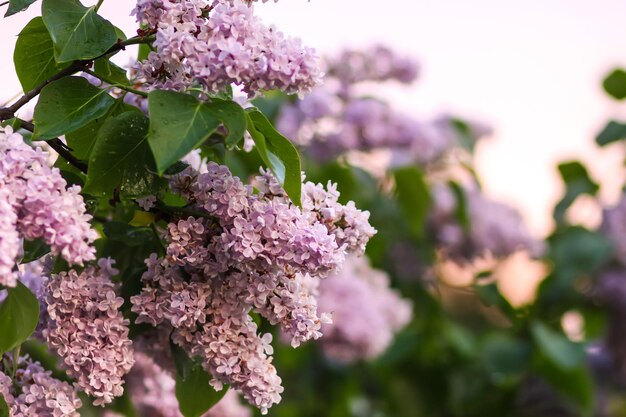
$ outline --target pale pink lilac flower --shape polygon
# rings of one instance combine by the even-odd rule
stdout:
[[[321,186],[308,183],[303,187],[302,209],[291,202],[278,182],[268,171],[255,179],[256,191],[231,174],[228,168],[211,162],[203,166],[204,174],[190,168],[171,178],[172,189],[186,198],[191,208],[207,215],[174,220],[168,226],[165,237],[168,243],[165,256],[159,259],[154,253],[147,261],[148,270],[142,277],[144,287],[141,293],[131,299],[138,323],[146,322],[156,326],[172,326],[172,341],[185,349],[190,356],[201,358],[205,369],[213,376],[211,384],[218,389],[227,384],[242,392],[244,397],[263,412],[279,401],[283,388],[272,362],[271,334],[259,335],[257,326],[248,313],[256,312],[288,334],[294,347],[307,340],[319,338],[322,323],[329,321],[326,314],[318,314],[317,302],[307,280],[323,278],[341,266],[347,253],[360,253],[369,238],[376,232],[368,223],[368,213],[359,211],[353,204],[342,205],[337,202],[338,192],[331,185],[327,191]]]
[[[34,362],[27,358],[20,358],[14,381],[0,370],[0,392],[9,408],[9,416],[14,417],[80,417],[78,411],[82,404],[76,392],[72,386],[65,382],[60,381],[51,377],[51,372],[45,370],[38,362]]]
[[[17,255],[21,250],[21,238],[28,240],[42,238],[51,248],[53,253],[61,256],[71,264],[81,265],[86,261],[95,259],[95,250],[91,244],[98,235],[90,226],[91,215],[86,214],[86,208],[78,186],[72,186],[68,188],[58,169],[49,167],[46,154],[39,147],[32,148],[24,143],[22,136],[13,132],[11,127],[0,128],[0,250],[0,285],[14,286],[16,282],[14,267]]]
[[[332,312],[332,324],[325,324],[322,329],[323,337],[320,342],[324,353],[330,359],[345,363],[375,358],[384,352],[392,342],[396,333],[409,323],[412,316],[412,306],[410,301],[401,298],[398,292],[390,288],[390,281],[385,272],[372,268],[365,257],[350,256],[341,271],[320,282],[319,287],[319,309]]]
[[[133,352],[128,334],[128,320],[123,319],[120,309],[125,300],[116,294],[117,285],[111,281],[111,277],[119,272],[112,267],[110,259],[101,259],[98,263],[98,267],[89,266],[80,274],[73,270],[52,276],[46,286],[46,297],[49,320],[43,333],[49,347],[61,356],[68,374],[77,379],[77,386],[95,399],[94,405],[105,405],[123,393],[123,378],[133,365]]]
[[[133,12],[139,22],[156,30],[155,52],[150,53],[147,59],[136,68],[138,79],[144,79],[149,86],[164,89],[182,90],[200,84],[210,93],[219,93],[232,84],[240,85],[245,92],[253,95],[258,92],[277,89],[290,93],[306,93],[319,83],[321,74],[318,65],[318,58],[313,49],[302,46],[300,40],[286,37],[273,26],[266,26],[253,13],[253,7],[242,0],[215,1],[211,2],[200,0],[179,1],[171,0],[139,0]]]

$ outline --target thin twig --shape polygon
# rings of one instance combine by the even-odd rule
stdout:
[[[73,156],[68,148],[60,139],[56,138],[50,140],[46,140],[49,146],[53,148],[62,158],[85,174],[87,173],[87,164]],[[18,119],[21,125],[24,129],[28,131],[33,132],[35,127],[32,123],[21,119]]]

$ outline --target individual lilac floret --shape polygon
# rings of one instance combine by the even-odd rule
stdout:
[[[398,292],[390,288],[389,277],[382,271],[373,269],[364,257],[350,256],[341,271],[320,282],[319,289],[319,310],[332,312],[332,324],[323,325],[321,344],[325,355],[333,360],[345,363],[375,358],[384,352],[392,342],[395,334],[409,322],[412,316],[412,307],[409,301],[401,298]]]
[[[90,266],[80,274],[73,270],[52,276],[46,285],[47,307],[50,319],[43,333],[49,347],[62,357],[67,373],[77,379],[77,386],[95,399],[94,405],[103,405],[111,402],[114,398],[123,394],[123,378],[133,365],[133,353],[128,335],[128,320],[123,319],[120,308],[125,301],[116,295],[116,286],[110,278],[119,272],[112,267],[110,260],[100,259],[98,267]]]
[[[300,40],[286,37],[273,26],[266,26],[253,13],[253,7],[247,2],[239,0],[220,0],[211,2],[199,0],[184,1],[166,0],[139,0],[133,12],[140,23],[156,30],[155,52],[150,53],[147,59],[136,68],[138,77],[151,86],[157,88],[181,90],[200,84],[210,93],[221,92],[232,84],[237,84],[247,93],[253,95],[257,92],[278,89],[290,94],[307,92],[319,83],[321,75],[318,65],[319,60],[313,49],[302,46]]]
[[[21,249],[20,237],[29,240],[41,238],[51,247],[53,253],[61,256],[71,264],[82,265],[84,261],[95,260],[95,250],[91,244],[98,235],[90,226],[91,216],[87,214],[84,202],[80,193],[80,187],[74,186],[68,188],[58,169],[49,167],[47,161],[47,155],[38,147],[32,148],[24,143],[22,136],[13,132],[11,127],[0,128],[0,250],[0,285],[15,286],[16,277],[12,270],[16,260],[16,255]]]
[[[463,229],[458,217],[457,198],[450,188],[442,184],[437,184],[432,188],[433,198],[433,206],[429,216],[428,227],[445,256],[460,262],[470,261],[478,257],[489,255],[499,258],[504,258],[519,250],[529,251],[533,256],[539,256],[543,249],[538,240],[532,237],[521,216],[517,210],[502,203],[490,200],[482,193],[474,188],[464,190],[467,208],[467,215],[470,220],[467,231]]]
[[[20,358],[17,371],[14,380],[0,370],[0,394],[4,399],[9,408],[9,417],[32,417],[36,416],[47,417],[79,417],[78,409],[83,405],[72,386],[65,382],[60,381],[51,377],[51,372],[45,370],[38,362],[34,362],[27,358]]]
[[[213,376],[211,383],[217,390],[226,384],[242,392],[244,398],[264,412],[280,400],[283,389],[272,360],[271,334],[261,335],[250,313],[257,312],[289,336],[294,347],[308,340],[320,338],[322,324],[329,321],[326,315],[318,315],[314,287],[308,283],[327,276],[341,266],[347,253],[361,253],[367,241],[376,231],[367,222],[369,214],[356,209],[353,204],[342,205],[337,202],[338,194],[332,186],[328,191],[319,185],[305,184],[301,208],[292,203],[272,173],[264,172],[255,180],[257,191],[232,175],[226,167],[211,162],[202,166],[202,173],[190,168],[170,179],[172,189],[188,199],[189,208],[198,212],[198,216],[171,220],[164,237],[168,244],[164,258],[153,254],[146,262],[148,270],[142,277],[144,288],[140,294],[131,298],[132,310],[139,315],[137,321],[171,329],[171,338],[191,356],[200,358],[205,370]]]

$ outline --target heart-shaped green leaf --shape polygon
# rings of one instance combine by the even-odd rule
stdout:
[[[34,113],[35,137],[39,139],[51,139],[74,131],[94,120],[105,115],[111,106],[115,103],[115,99],[109,95],[106,91],[92,85],[83,77],[65,77],[46,86],[42,91]]]
[[[38,323],[40,310],[39,303],[36,297],[28,288],[18,281],[16,288],[7,288],[8,296],[0,305],[0,353],[10,351],[28,339],[35,329]]]
[[[58,62],[64,62],[93,59],[102,55],[114,45],[118,39],[114,26],[107,20],[98,15],[95,6],[86,7],[76,0],[44,0],[42,8],[43,20],[50,33],[54,46],[55,57]]]
[[[55,61],[52,40],[48,31],[43,22],[42,17],[36,17],[29,22],[19,34],[14,53],[14,62],[17,75],[24,91],[29,91],[36,87],[60,71],[68,66],[68,64],[59,64]]]

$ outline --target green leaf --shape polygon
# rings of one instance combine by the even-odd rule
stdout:
[[[98,196],[112,196],[115,189],[119,186],[123,195],[136,197],[155,193],[157,183],[159,179],[148,171],[154,166],[147,140],[149,123],[147,118],[138,112],[130,111],[115,117],[108,118],[99,131],[97,139],[90,156],[85,192]]]
[[[102,57],[94,61],[94,73],[100,76],[117,84],[123,85],[127,85],[127,86],[131,84],[127,76],[126,70],[118,66],[112,62],[106,57]]]
[[[460,225],[464,231],[468,231],[471,228],[469,210],[467,200],[464,189],[458,182],[452,180],[447,182],[452,191],[456,200],[455,216]]]
[[[583,365],[572,369],[564,369],[558,366],[551,360],[543,355],[542,352],[536,352],[532,362],[532,368],[535,373],[541,376],[548,382],[560,393],[583,412],[582,416],[589,417],[593,414],[595,389],[593,383],[588,367]]]
[[[46,86],[42,91],[34,113],[35,135],[36,139],[51,139],[75,131],[95,119],[104,116],[115,101],[107,92],[92,85],[83,77],[65,77]]]
[[[57,73],[68,66],[68,64],[59,64],[55,61],[52,40],[48,31],[43,22],[42,17],[36,17],[30,21],[20,33],[17,40],[13,57],[17,75],[24,91],[29,91],[40,85]]]
[[[225,140],[227,144],[234,144],[241,140],[245,131],[246,123],[245,114],[242,108],[234,102],[217,99],[205,103],[188,94],[169,91],[157,91],[149,93],[149,111],[151,118],[149,142],[157,164],[157,170],[161,175],[170,166],[207,140],[222,123],[228,130],[228,134]]]
[[[144,227],[135,227],[123,222],[112,221],[105,224],[104,227],[104,232],[107,237],[112,240],[124,243],[127,246],[140,246],[154,238],[153,232],[150,228]]]
[[[526,340],[518,340],[504,333],[502,334],[494,334],[487,337],[482,348],[481,357],[484,367],[491,381],[495,384],[501,386],[509,386],[519,381],[523,376],[528,368],[531,357],[531,347]]]
[[[25,10],[37,0],[9,0],[9,6],[6,13],[5,13],[4,17],[7,17],[18,13]]]
[[[606,92],[615,99],[620,100],[626,98],[626,71],[620,68],[617,68],[610,73],[603,81],[603,86]]]
[[[302,177],[300,157],[297,150],[290,141],[279,133],[262,113],[256,109],[249,109],[245,112],[248,118],[248,124],[247,128],[255,143],[257,151],[266,165],[272,170],[290,198],[298,207],[301,203],[301,189]]]
[[[114,26],[107,20],[97,14],[95,6],[85,8],[78,0],[43,0],[42,13],[44,22],[49,31],[54,44],[55,59],[59,62],[67,62],[77,60],[89,60],[100,56],[107,52],[116,42],[118,38]]]
[[[9,417],[9,409],[7,404],[3,396],[1,394],[0,397],[0,417]]]
[[[209,384],[211,377],[200,365],[191,360],[181,348],[171,342],[170,344],[176,367],[176,383],[175,392],[179,405],[180,411],[184,417],[200,417],[221,400],[228,390],[228,388],[223,389],[217,393]]]
[[[612,255],[612,245],[610,241],[600,233],[590,231],[581,227],[573,226],[558,232],[550,238],[551,248],[551,254],[555,267],[555,271],[561,274],[570,274],[574,275],[591,274],[597,271]]]
[[[473,286],[473,287],[481,301],[487,305],[496,307],[504,314],[511,319],[515,319],[515,310],[506,298],[501,293],[498,288],[497,283],[493,282],[485,285],[478,284]]]
[[[78,129],[72,132],[68,133],[65,137],[68,145],[71,149],[73,155],[82,160],[89,160],[92,150],[97,138],[98,133],[103,125],[107,118],[117,116],[128,111],[135,111],[142,114],[138,108],[124,103],[123,99],[117,99],[114,105],[111,107],[106,115],[95,119]]]
[[[228,133],[223,142],[227,145],[234,145],[241,141],[246,130],[247,122],[245,112],[241,106],[235,102],[228,100],[214,99],[211,102],[207,104],[217,118],[221,121],[228,131]]]
[[[402,209],[415,237],[420,240],[424,237],[425,231],[425,224],[431,204],[431,198],[428,185],[425,180],[423,173],[418,169],[414,167],[407,167],[394,170],[394,176],[396,184],[396,197],[399,204]]]
[[[22,259],[21,263],[29,263],[39,259],[50,252],[50,247],[41,239],[36,239],[34,240],[25,240],[23,245],[24,255]]]
[[[192,150],[204,142],[220,126],[220,121],[208,105],[187,94],[169,91],[156,90],[149,94],[150,131],[148,137],[148,141],[156,162],[157,171],[161,174],[171,165],[179,160]]]
[[[578,161],[570,161],[558,165],[558,169],[562,179],[566,186],[566,192],[564,196],[555,207],[554,212],[554,219],[561,225],[564,221],[567,210],[579,196],[586,194],[594,196],[600,188],[598,184],[593,181],[590,177],[587,170],[584,165]]]
[[[0,352],[6,352],[11,350],[18,346],[27,339],[34,331],[38,323],[39,317],[39,302],[33,293],[19,281],[16,287],[7,289],[8,293],[7,297],[0,305]]]
[[[565,335],[552,330],[540,322],[535,322],[531,324],[531,332],[535,343],[544,356],[561,369],[566,370],[571,370],[584,364],[586,359],[586,355],[583,345],[570,341]]]
[[[596,143],[600,146],[604,146],[611,143],[621,140],[626,139],[626,124],[611,120],[597,136],[596,139]]]

